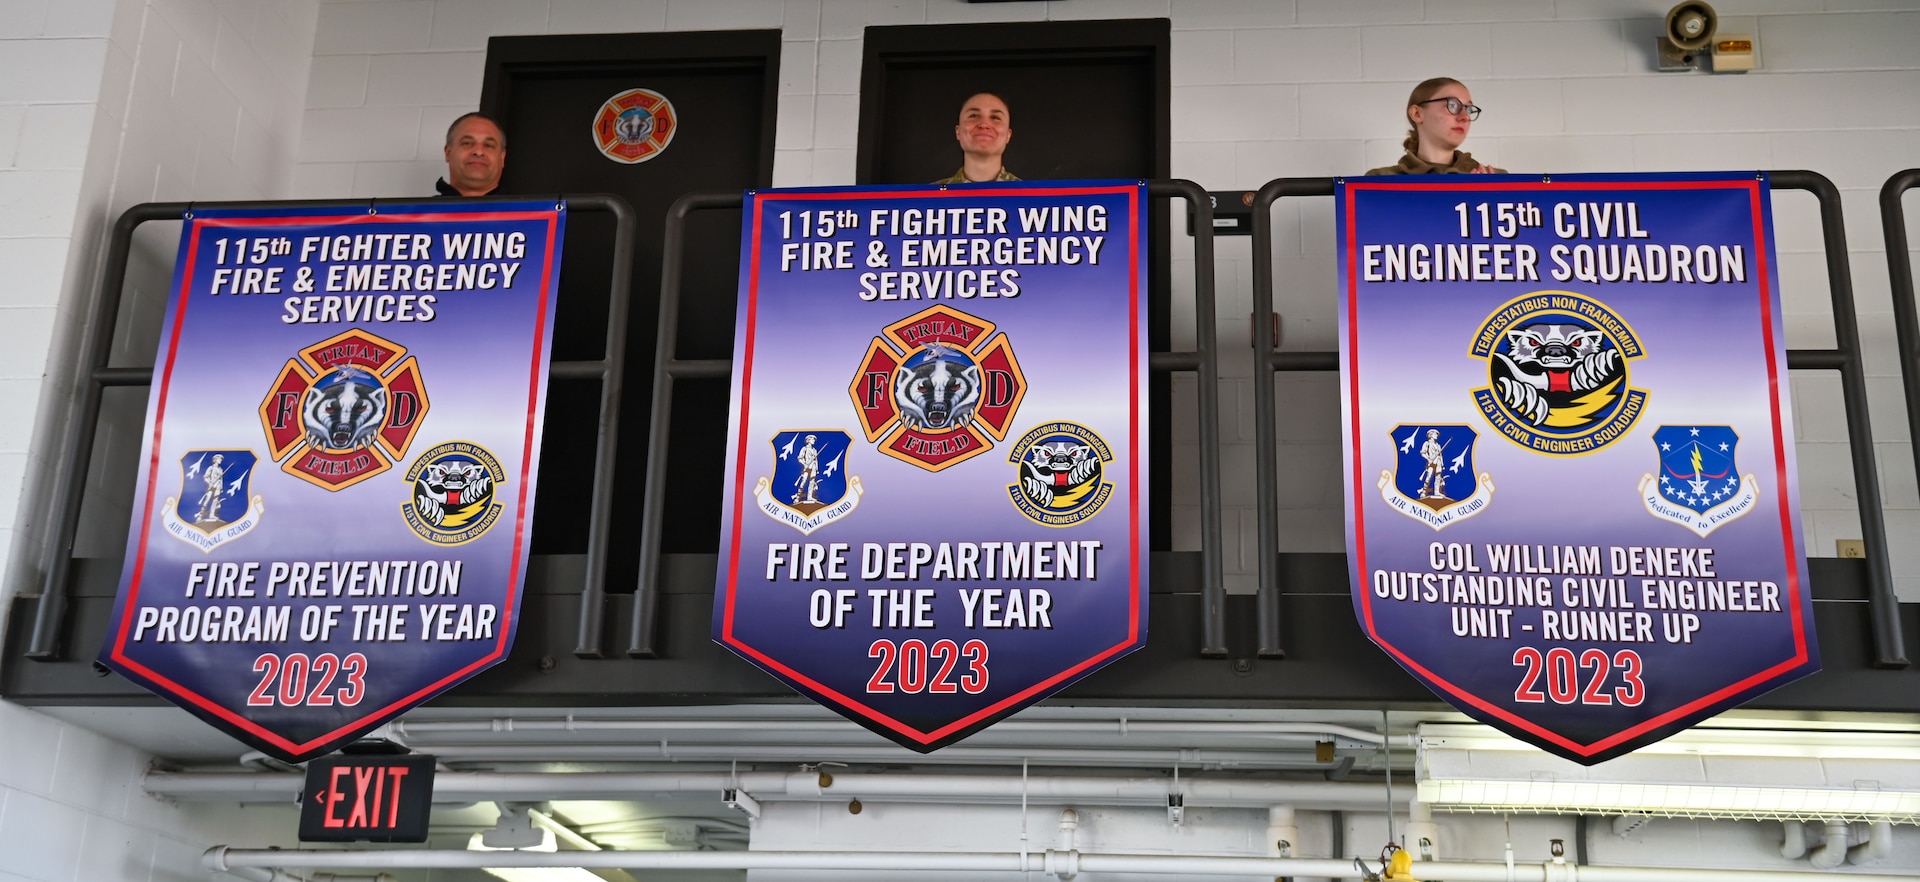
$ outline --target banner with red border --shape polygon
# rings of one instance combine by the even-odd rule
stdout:
[[[101,662],[259,750],[295,763],[333,750],[506,657],[514,638],[527,558],[565,211],[551,203],[423,203],[417,205],[196,210],[186,217],[150,395],[124,570]]]

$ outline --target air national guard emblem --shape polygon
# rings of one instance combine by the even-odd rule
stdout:
[[[852,438],[846,431],[837,429],[781,430],[772,440],[774,467],[772,476],[759,478],[754,492],[758,508],[772,518],[796,529],[806,535],[851,513],[856,509],[863,491],[860,477],[846,474],[847,458],[852,446]]]
[[[405,348],[360,329],[353,329],[300,350],[282,369],[258,410],[269,445],[269,454],[285,472],[327,490],[338,491],[385,472],[404,455],[430,406],[416,358],[407,357]]]
[[[665,150],[677,131],[677,117],[671,102],[658,93],[642,87],[621,92],[608,99],[599,110],[593,124],[594,141],[601,153],[609,159],[624,164],[636,164],[652,159]]]
[[[1113,493],[1113,484],[1105,479],[1105,467],[1114,460],[1107,442],[1089,428],[1070,422],[1043,423],[1018,439],[1007,461],[1018,466],[1018,477],[1008,488],[1010,498],[1023,515],[1039,524],[1051,527],[1065,527],[1088,519],[1097,514]]]
[[[1486,510],[1495,489],[1489,473],[1475,471],[1473,456],[1478,433],[1467,425],[1401,425],[1390,432],[1397,449],[1396,468],[1391,472],[1382,471],[1378,485],[1386,502],[1399,512],[1439,530]]]
[[[1026,385],[1006,334],[994,334],[994,324],[940,304],[888,326],[872,341],[848,390],[868,441],[878,442],[880,452],[928,471],[938,472],[990,449],[994,440],[1005,440]]]
[[[1476,333],[1469,353],[1488,362],[1490,385],[1472,391],[1478,409],[1496,431],[1522,447],[1549,456],[1575,456],[1593,452],[1625,436],[1644,409],[1646,392],[1629,386],[1628,363],[1644,355],[1639,339],[1623,318],[1601,302],[1569,291],[1543,291],[1518,298],[1496,309]]]
[[[1661,425],[1652,435],[1659,459],[1658,474],[1645,474],[1637,487],[1648,510],[1653,516],[1686,526],[1701,537],[1752,510],[1759,499],[1759,486],[1753,474],[1740,476],[1734,457],[1739,438],[1730,426]]]
[[[263,497],[250,495],[250,477],[258,458],[251,450],[243,449],[189,450],[181,459],[182,482],[180,495],[165,499],[161,514],[164,527],[168,534],[205,552],[245,535],[258,525],[263,511]]]
[[[437,545],[452,546],[464,544],[480,537],[498,520],[503,507],[496,499],[497,486],[506,481],[501,465],[491,452],[476,444],[464,441],[450,441],[432,447],[420,455],[405,472],[405,480],[411,485],[412,499],[400,504],[404,520],[417,535]]]

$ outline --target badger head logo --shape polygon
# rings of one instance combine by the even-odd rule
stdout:
[[[907,425],[929,430],[947,430],[964,424],[970,420],[978,403],[980,387],[980,370],[965,354],[951,348],[934,345],[906,361],[895,375],[895,395],[901,418]]]
[[[308,442],[317,448],[331,450],[350,450],[369,446],[385,423],[388,407],[388,392],[372,374],[358,368],[340,367],[328,373],[306,391],[303,407],[303,416]]]

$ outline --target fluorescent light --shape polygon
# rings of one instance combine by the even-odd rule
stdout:
[[[1699,818],[1920,822],[1920,774],[1912,760],[1920,757],[1920,735],[1901,732],[1860,732],[1700,729],[1684,732],[1633,753],[1593,766],[1582,766],[1527,745],[1490,728],[1476,725],[1422,724],[1418,732],[1417,799],[1439,811],[1628,814]]]
[[[605,878],[582,868],[572,867],[516,868],[489,868],[482,868],[485,872],[508,882],[605,882]],[[551,853],[559,851],[557,840],[553,830],[542,827],[543,838],[539,844],[522,848],[494,848],[484,845],[481,833],[476,833],[470,838],[467,849],[472,851],[495,852],[540,852]]]
[[[1903,823],[1920,822],[1920,792],[1704,785],[1678,785],[1592,781],[1429,779],[1417,783],[1417,799],[1435,809],[1452,811],[1525,812],[1559,814],[1640,814],[1691,818],[1885,820]]]
[[[507,882],[607,882],[604,878],[584,869],[575,867],[554,867],[550,868],[482,868],[485,872]]]

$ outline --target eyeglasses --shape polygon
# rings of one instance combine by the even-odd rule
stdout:
[[[1445,102],[1445,111],[1450,114],[1458,115],[1463,109],[1467,114],[1470,120],[1476,120],[1480,114],[1482,109],[1475,105],[1463,103],[1459,99],[1451,97],[1429,99],[1416,103],[1421,105],[1439,102]]]

